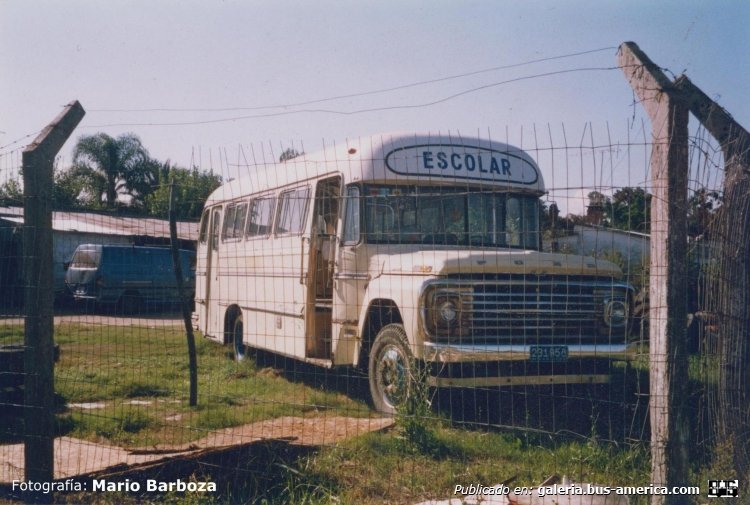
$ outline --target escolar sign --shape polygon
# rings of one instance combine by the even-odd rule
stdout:
[[[491,180],[510,183],[529,185],[537,182],[538,174],[534,165],[523,156],[521,152],[517,154],[474,146],[441,144],[437,145],[426,144],[424,145],[407,146],[390,151],[385,158],[386,167],[392,172],[402,175],[417,175],[466,179]]]

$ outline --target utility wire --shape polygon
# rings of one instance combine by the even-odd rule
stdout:
[[[520,77],[492,83],[468,89],[433,101],[417,104],[399,105],[367,108],[348,111],[344,111],[328,109],[305,109],[250,115],[195,121],[151,123],[116,123],[93,125],[86,125],[87,128],[122,127],[149,126],[183,126],[220,123],[251,119],[277,117],[303,113],[320,113],[340,115],[351,115],[392,110],[403,110],[427,107],[446,102],[465,95],[506,84],[539,78],[578,72],[607,71],[620,70],[620,67],[588,67],[562,70]]]
[[[132,109],[90,109],[91,112],[222,112],[248,110],[258,110],[278,108],[300,107],[325,102],[391,92],[460,78],[538,63],[574,57],[599,52],[617,49],[617,47],[613,46],[537,59],[518,63],[505,65],[443,77],[410,83],[392,87],[329,97],[295,103],[249,107],[213,108],[154,108]]]

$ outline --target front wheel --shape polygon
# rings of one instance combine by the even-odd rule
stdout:
[[[407,343],[406,335],[402,325],[398,324],[390,324],[380,330],[370,351],[368,372],[370,391],[373,404],[376,410],[388,414],[395,414],[399,408],[404,404],[412,392],[414,381],[415,362]]]

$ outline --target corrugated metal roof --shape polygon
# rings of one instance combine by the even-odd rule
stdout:
[[[145,217],[134,217],[112,216],[93,213],[79,212],[53,212],[52,219],[53,230],[60,232],[75,232],[127,236],[144,236],[166,238],[170,237],[169,228],[169,221]],[[194,222],[177,221],[177,234],[180,239],[197,241],[199,224]],[[23,207],[0,207],[0,219],[16,223],[23,224]]]

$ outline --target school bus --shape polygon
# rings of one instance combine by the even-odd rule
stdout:
[[[487,139],[432,135],[394,134],[335,146],[281,163],[255,167],[245,176],[224,184],[208,197],[202,217],[197,251],[195,325],[205,336],[233,346],[236,359],[243,359],[248,349],[262,349],[326,367],[357,367],[367,370],[373,404],[380,412],[393,413],[408,395],[418,374],[434,387],[484,387],[608,382],[610,361],[631,359],[635,346],[628,338],[633,291],[614,264],[589,257],[541,252],[540,197],[546,193],[540,169],[529,154],[513,146]]]

